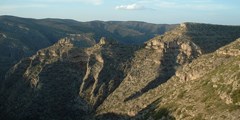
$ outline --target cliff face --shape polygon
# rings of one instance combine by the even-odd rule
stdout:
[[[235,37],[240,34],[239,27],[184,23],[173,30],[168,32],[163,35],[155,37],[144,43],[144,45],[136,46],[132,45],[130,46],[121,44],[114,40],[103,38],[99,40],[99,43],[95,44],[93,40],[83,34],[79,35],[73,35],[62,39],[52,46],[41,50],[31,57],[22,60],[8,71],[1,90],[1,105],[0,107],[2,118],[11,119],[19,118],[20,119],[161,119],[211,119],[239,119],[239,94],[239,41]],[[225,33],[224,29],[235,29],[233,33],[229,32]],[[218,36],[222,28],[224,33]],[[226,38],[223,34],[230,34]],[[86,47],[83,47],[82,39]],[[208,40],[212,40],[210,44]]]

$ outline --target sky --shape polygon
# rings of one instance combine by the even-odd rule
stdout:
[[[215,24],[236,25],[240,25],[240,0],[0,0],[0,15],[10,15],[22,17],[42,19],[43,18],[52,18],[73,19],[79,21],[90,21],[94,20],[111,21],[141,21],[160,24],[171,24],[187,22],[210,23]]]

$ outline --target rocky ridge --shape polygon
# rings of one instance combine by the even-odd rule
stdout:
[[[181,80],[186,80],[190,77],[192,79],[202,73],[208,73],[207,69],[202,70],[198,71],[189,72],[186,70],[182,70],[187,74],[183,75],[179,75],[178,69],[185,65],[189,65],[192,61],[192,60],[197,58],[207,51],[211,51],[211,47],[215,47],[214,44],[209,44],[209,50],[200,48],[204,44],[199,42],[196,45],[193,41],[199,40],[204,42],[205,38],[200,39],[203,34],[198,27],[202,29],[207,26],[210,26],[210,33],[212,28],[217,30],[221,28],[221,26],[214,26],[202,24],[184,23],[178,27],[171,31],[167,32],[163,35],[154,38],[145,43],[145,48],[138,50],[135,54],[135,58],[132,63],[132,68],[128,75],[114,92],[115,93],[111,94],[99,109],[100,113],[114,112],[118,111],[117,113],[125,115],[134,116],[149,104],[159,98],[158,93],[159,92],[153,93],[150,91],[155,88],[169,79],[176,74],[183,79]],[[225,37],[213,37],[218,35],[217,31],[214,35],[209,38],[216,42],[221,40],[226,42]],[[206,64],[204,63],[209,60],[205,58],[205,61],[201,61],[199,65]],[[228,40],[229,43],[235,40]],[[231,25],[230,27],[226,29],[232,29]],[[220,64],[216,62],[216,66]],[[237,39],[234,38],[234,34],[232,39]],[[223,42],[218,44],[224,44]],[[236,27],[235,29],[240,29]],[[212,66],[208,67],[211,68]],[[133,86],[135,87],[128,87]]]
[[[168,81],[168,82],[160,86],[151,92],[151,94],[157,94],[161,97],[151,105],[150,105],[148,110],[145,111],[138,117],[144,119],[167,119],[165,118],[174,119],[184,119],[188,120],[195,119],[216,119],[220,120],[229,119],[239,119],[240,117],[238,114],[240,109],[239,102],[240,98],[238,94],[239,93],[240,75],[239,57],[238,52],[240,51],[239,46],[239,39],[228,45],[217,50],[216,52],[200,56],[200,57],[194,60],[189,64],[184,65],[176,71],[176,75],[172,76]],[[226,50],[233,51],[233,53],[222,52]]]
[[[222,26],[188,23],[184,23],[173,30],[149,40],[143,46],[129,46],[118,43],[117,41],[106,38],[102,38],[99,43],[92,46],[83,48],[78,46],[82,42],[71,38],[64,38],[52,46],[39,51],[34,56],[24,59],[14,66],[8,73],[1,91],[3,95],[0,102],[3,103],[1,107],[2,117],[29,119],[115,119],[225,119],[238,119],[239,101],[238,91],[239,87],[239,39],[232,43],[240,32],[239,27],[229,26]],[[225,29],[234,29],[234,32],[225,31]],[[225,32],[218,36],[222,28]],[[203,47],[203,43],[207,44],[208,48]],[[81,37],[81,35],[74,35],[74,37]],[[224,34],[232,34],[225,37]],[[210,44],[206,39],[211,40]]]
[[[145,44],[142,48],[135,52],[134,56],[131,62],[131,66],[129,70],[127,75],[119,86],[114,92],[114,93],[110,95],[98,109],[101,114],[108,113],[116,112],[119,114],[125,114],[130,116],[134,116],[143,109],[149,104],[156,100],[158,96],[148,94],[148,92],[165,82],[172,76],[174,75],[178,67],[182,65],[190,62],[194,59],[201,55],[201,51],[200,48],[190,41],[189,41],[180,35],[175,31],[164,34],[166,35],[156,37],[152,39],[145,43]]]
[[[7,99],[3,106],[0,108],[9,108],[7,115],[10,119],[17,116],[21,119],[33,119],[41,116],[45,117],[52,112],[56,112],[50,117],[58,117],[55,115],[65,112],[58,109],[57,104],[61,104],[63,108],[67,107],[67,111],[73,111],[74,113],[63,118],[79,118],[83,119],[84,115],[88,117],[88,114],[94,113],[93,109],[95,109],[118,85],[125,74],[125,71],[130,55],[126,55],[126,52],[130,52],[137,48],[121,45],[120,45],[115,41],[102,38],[99,43],[89,48],[80,48],[77,46],[80,41],[71,37],[61,39],[58,43],[57,43],[52,46],[39,51],[34,56],[24,59],[14,66],[8,73],[4,82],[4,85],[1,90],[2,95],[1,100]],[[76,112],[80,112],[83,114],[75,115]],[[54,104],[53,102],[57,100],[61,100]],[[14,95],[18,93],[18,97]],[[27,111],[24,113],[19,111]],[[28,116],[28,114],[32,114],[32,116]],[[53,96],[50,94],[57,94]],[[3,115],[7,113],[0,113]],[[80,37],[78,35],[74,37]],[[43,106],[42,103],[46,103]],[[12,97],[8,95],[13,95]],[[14,91],[17,90],[17,93]],[[42,112],[35,112],[40,111]]]
[[[110,22],[99,21],[81,22],[73,20],[65,19],[37,19],[23,18],[12,16],[0,16],[0,67],[0,85],[6,73],[11,67],[22,59],[22,58],[29,57],[35,54],[39,50],[51,46],[56,43],[59,39],[73,35],[86,34],[84,35],[91,39],[91,42],[84,38],[78,38],[82,39],[82,43],[78,42],[81,47],[90,47],[94,43],[98,41],[102,36],[106,36],[108,38],[113,38],[119,42],[127,44],[141,44],[147,40],[155,36],[155,34],[162,34],[166,31],[173,29],[177,25],[155,24],[140,22],[126,22],[108,21]]]

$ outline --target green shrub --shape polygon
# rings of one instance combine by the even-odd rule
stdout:
[[[181,99],[183,98],[185,93],[186,93],[186,90],[184,90],[180,92],[177,97]]]
[[[172,116],[170,111],[166,108],[160,108],[154,115],[153,117],[156,119],[159,119],[164,117],[169,120],[175,120],[175,117]]]
[[[233,103],[237,103],[240,102],[240,89],[236,89],[238,90],[233,91],[231,97],[233,101]]]

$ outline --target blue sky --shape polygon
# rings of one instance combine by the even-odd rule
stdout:
[[[210,23],[217,24],[221,24],[240,25],[240,0],[0,0],[0,15],[11,15],[23,17],[34,18],[59,18],[74,19],[80,21],[85,21],[98,20],[109,21],[113,20],[122,21],[142,21],[154,23],[166,23],[170,24],[174,23],[191,22]]]

